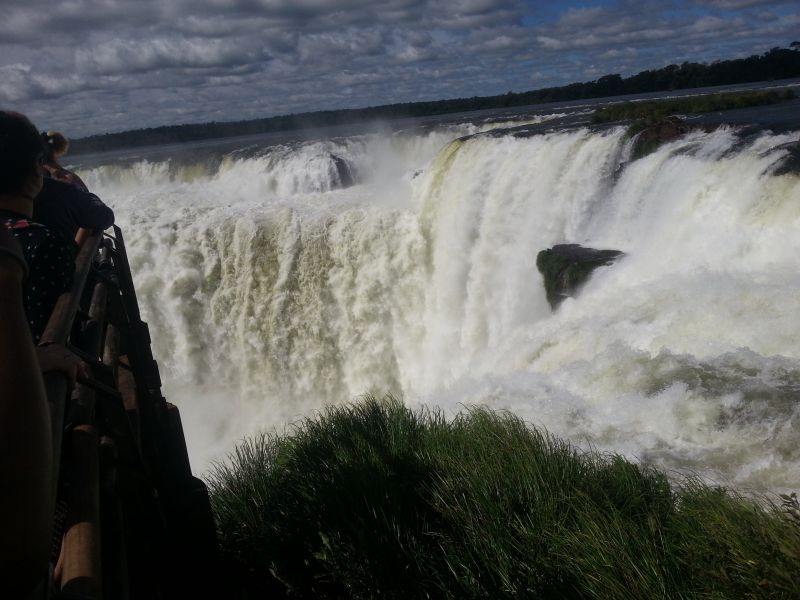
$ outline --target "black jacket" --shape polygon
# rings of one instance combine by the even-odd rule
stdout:
[[[114,223],[114,214],[111,208],[104,204],[96,195],[82,190],[70,184],[49,178],[45,178],[42,189],[35,201],[34,208],[33,220],[44,225],[51,231],[68,242],[73,242],[78,229],[82,227],[88,229],[106,229]]]

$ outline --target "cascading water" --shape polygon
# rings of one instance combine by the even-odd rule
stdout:
[[[800,134],[742,136],[730,128],[688,135],[639,160],[629,161],[629,142],[622,127],[598,132],[580,129],[528,136],[512,132],[458,138],[498,124],[434,130],[426,134],[376,135],[292,144],[230,154],[206,166],[143,162],[82,170],[81,175],[115,210],[125,233],[144,315],[149,322],[168,397],[181,406],[195,463],[202,467],[243,436],[264,428],[281,427],[325,404],[346,402],[365,392],[389,393],[454,412],[475,403],[508,409],[558,435],[674,469],[696,472],[743,487],[777,490],[800,487],[800,345],[800,296],[800,177],[773,174],[784,153],[778,146],[800,139]],[[538,251],[564,241],[625,251],[624,260],[596,272],[579,297],[566,300],[554,314],[550,309],[535,262]],[[357,185],[345,188],[339,161],[345,161]]]

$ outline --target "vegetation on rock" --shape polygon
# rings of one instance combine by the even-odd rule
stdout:
[[[772,91],[760,92],[743,92],[701,95],[651,101],[627,102],[609,105],[595,111],[592,118],[594,123],[603,123],[628,119],[636,119],[640,127],[654,124],[671,115],[682,114],[697,114],[725,110],[775,104],[797,98],[792,89],[781,92]]]
[[[634,119],[628,130],[628,135],[635,138],[630,157],[635,160],[651,153],[663,144],[694,130],[706,130],[706,125],[688,123],[679,115],[698,114],[741,108],[775,104],[796,98],[796,94],[791,89],[781,92],[772,91],[762,92],[744,92],[704,95],[652,101],[630,102],[615,104],[598,109],[594,113],[592,119],[595,124]]]
[[[583,284],[587,281],[594,270],[600,267],[610,265],[624,254],[619,250],[600,250],[583,247],[577,244],[559,244],[538,253],[536,263],[538,269],[543,276],[546,296],[551,308],[555,310],[565,298],[575,295]]]

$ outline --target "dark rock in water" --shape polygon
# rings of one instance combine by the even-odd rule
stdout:
[[[331,153],[330,156],[334,164],[338,177],[340,189],[350,187],[355,184],[355,179],[353,176],[350,166],[345,159]]]
[[[565,298],[574,296],[596,268],[609,265],[625,254],[617,250],[601,250],[583,247],[577,244],[561,244],[540,252],[537,256],[537,267],[544,277],[544,282],[547,299],[554,311]]]
[[[787,150],[786,156],[782,159],[774,173],[776,175],[783,175],[792,173],[796,174],[800,174],[800,142],[790,142],[777,147],[777,149],[782,149]]]
[[[713,129],[713,127],[697,124],[689,124],[679,117],[675,116],[668,116],[655,123],[648,125],[636,134],[631,156],[633,160],[643,157],[653,152],[663,144],[674,140],[690,132],[699,130],[706,131]]]

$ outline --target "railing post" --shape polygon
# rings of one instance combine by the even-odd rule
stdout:
[[[71,289],[59,297],[40,341],[40,345],[63,344],[67,342],[87,279],[102,236],[102,232],[96,232],[85,241],[76,259],[76,264]],[[68,387],[67,377],[60,373],[47,373],[44,377],[45,387],[51,414],[54,459],[53,460],[53,485],[52,506],[55,507],[55,497],[61,459],[61,451]]]
[[[62,551],[62,562],[61,589],[63,593],[87,599],[102,599],[102,585],[100,543],[100,511],[98,449],[99,443],[97,430],[94,425],[83,424],[75,427],[71,433],[71,461],[72,467],[69,472],[69,513]]]
[[[77,397],[73,400],[70,412],[70,420],[77,425],[72,431],[72,444],[71,467],[68,473],[70,495],[67,524],[63,542],[62,592],[79,594],[86,598],[102,599],[103,579],[102,574],[99,452],[99,444],[96,414],[96,392],[85,385],[78,384]],[[84,327],[82,350],[99,360],[104,344],[104,335],[108,296],[107,285],[103,282],[97,282],[94,287],[89,312],[89,318]]]
[[[153,358],[147,325],[141,319],[121,230],[115,226],[113,239],[104,241],[99,259],[97,255],[104,234],[95,231],[84,243],[77,258],[71,289],[59,297],[40,344],[72,344],[72,350],[92,366],[92,377],[78,384],[67,412],[69,386],[65,375],[50,372],[44,377],[52,425],[54,463],[51,505],[54,509],[60,475],[68,483],[62,491],[68,500],[65,530],[56,575],[63,598],[101,599],[104,593],[110,598],[146,598],[195,591],[203,594],[216,589],[217,543],[207,491],[203,482],[192,476],[179,411],[162,397],[157,364]],[[97,268],[89,314],[81,332],[69,341],[82,300],[85,304],[84,290],[95,262]],[[62,445],[67,426],[68,462],[61,473]],[[53,580],[48,575],[37,598],[48,598]],[[192,579],[198,568],[205,576],[202,581]]]

